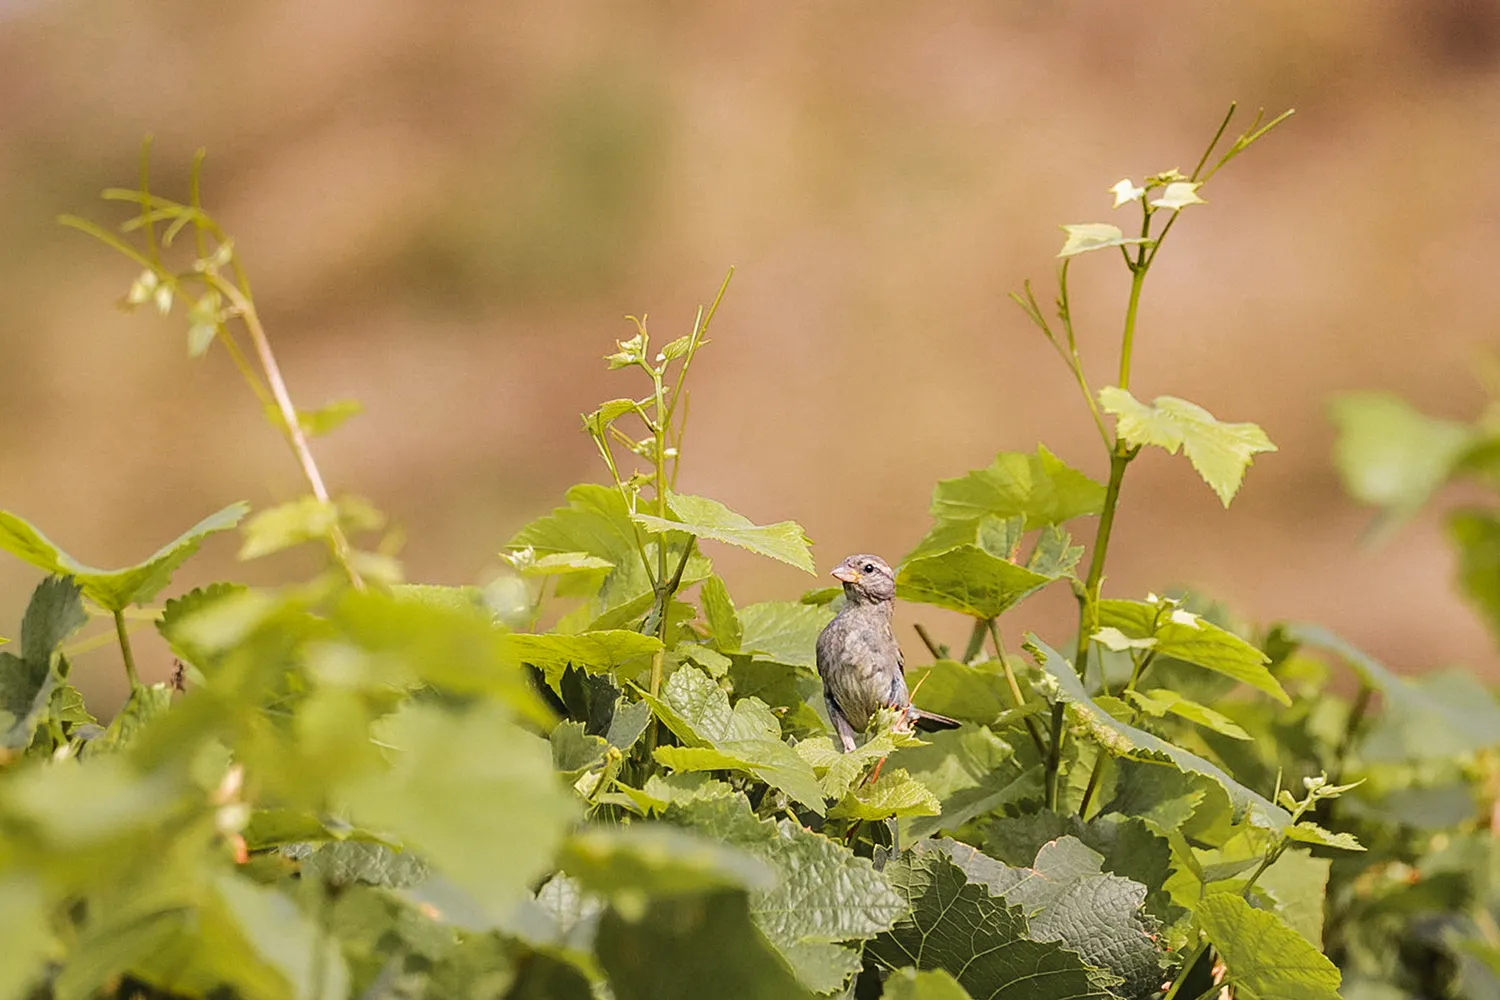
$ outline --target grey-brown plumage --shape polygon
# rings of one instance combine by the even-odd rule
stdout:
[[[891,625],[896,588],[894,574],[889,565],[877,555],[859,554],[846,558],[831,574],[843,584],[847,604],[822,631],[817,643],[817,664],[824,686],[827,709],[845,753],[855,749],[855,734],[864,731],[882,706],[905,711],[905,725],[929,729],[956,728],[958,721],[912,707],[904,673],[904,659]]]

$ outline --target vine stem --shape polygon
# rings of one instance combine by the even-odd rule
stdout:
[[[140,683],[131,645],[125,623],[123,610],[113,610],[113,617],[127,677],[132,691],[140,687]]]
[[[1183,964],[1182,969],[1162,1000],[1175,1000],[1182,986],[1209,946],[1208,940],[1204,938],[1199,942],[1187,961]]]
[[[1078,642],[1075,657],[1075,669],[1081,678],[1086,675],[1087,659],[1093,633],[1097,630],[1097,609],[1105,562],[1110,541],[1124,472],[1137,453],[1117,444],[1111,455],[1111,470],[1083,592],[1079,596],[1080,613]],[[1045,775],[1046,802],[1049,808],[1056,810],[1058,777],[1063,739],[1064,705],[1060,702],[1053,706],[1051,721],[1051,746],[1046,760]]]
[[[231,305],[244,323],[287,431],[287,438],[316,499],[325,504],[331,503],[330,496],[304,434],[295,408],[264,329],[253,304],[239,288],[216,273],[208,272],[204,277]],[[330,533],[330,542],[336,558],[357,590],[366,589],[362,578],[351,562],[349,543],[340,525],[335,524]]]

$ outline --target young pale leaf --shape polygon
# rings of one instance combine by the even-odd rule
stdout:
[[[1284,833],[1290,840],[1350,851],[1366,851],[1365,847],[1350,833],[1329,831],[1309,821],[1302,821],[1285,829]]]
[[[1151,201],[1153,207],[1176,211],[1191,205],[1207,203],[1196,193],[1201,184],[1188,181],[1178,181],[1167,184],[1161,195]]]
[[[964,476],[940,481],[935,488],[930,507],[931,516],[940,521],[971,521],[990,515],[1003,519],[1022,517],[1026,531],[1057,524],[1076,517],[1099,514],[1105,495],[1104,486],[1066,464],[1041,444],[1035,453],[1001,452],[987,468],[970,472]]]
[[[1415,512],[1448,479],[1476,435],[1466,426],[1424,415],[1393,394],[1368,392],[1344,394],[1333,401],[1331,413],[1338,430],[1333,459],[1348,492],[1361,502],[1386,509],[1399,520]]]
[[[668,496],[668,507],[677,520],[666,520],[646,514],[635,513],[632,519],[653,532],[682,531],[695,536],[731,544],[814,573],[816,568],[811,553],[809,540],[800,526],[791,520],[759,527],[719,502],[705,497],[673,493]]]
[[[1236,781],[1215,764],[1144,731],[1117,720],[1094,703],[1087,693],[1071,663],[1032,634],[1026,636],[1026,646],[1055,686],[1054,695],[1058,701],[1071,705],[1077,717],[1088,729],[1093,737],[1111,754],[1124,757],[1166,759],[1181,771],[1204,775],[1219,784],[1228,795],[1233,805],[1236,818],[1247,815],[1251,823],[1261,828],[1280,832],[1290,823],[1290,815],[1281,807]]]
[[[1340,973],[1333,963],[1272,912],[1254,909],[1237,893],[1214,893],[1203,898],[1193,913],[1224,961],[1237,994],[1249,1000],[1279,1000],[1284,997],[1302,1000],[1339,1000]]]
[[[73,576],[87,598],[109,611],[123,611],[128,605],[149,602],[169,583],[172,572],[194,553],[207,535],[235,527],[249,511],[249,504],[241,502],[228,506],[206,518],[141,563],[118,570],[104,570],[82,564],[64,552],[25,520],[11,513],[0,511],[0,548],[50,573]]]
[[[1154,636],[1138,637],[1132,637],[1127,635],[1119,629],[1111,626],[1101,628],[1093,634],[1092,639],[1114,652],[1123,652],[1133,649],[1149,649],[1157,645],[1157,640]]]
[[[1099,391],[1101,408],[1117,417],[1116,431],[1121,440],[1134,447],[1154,445],[1174,454],[1181,449],[1204,480],[1227,507],[1239,488],[1255,454],[1278,450],[1261,428],[1253,423],[1224,423],[1196,404],[1175,397],[1160,396],[1149,406],[1136,400],[1127,390],[1109,385]]]
[[[342,797],[362,823],[389,831],[422,853],[434,867],[465,886],[479,904],[496,917],[504,916],[520,899],[529,895],[532,882],[550,868],[554,854],[579,813],[574,797],[557,779],[547,743],[516,726],[502,708],[484,703],[457,714],[432,703],[412,702],[402,707],[381,726],[381,743],[392,748],[393,764],[389,772],[364,778],[344,791]],[[498,852],[485,845],[505,845]]]
[[[1230,718],[1208,707],[1188,699],[1173,691],[1166,689],[1153,689],[1149,691],[1129,691],[1126,696],[1144,711],[1157,718],[1169,713],[1236,740],[1252,740],[1252,736]]]
[[[1235,679],[1265,693],[1284,705],[1291,705],[1290,697],[1267,668],[1270,659],[1259,649],[1225,629],[1181,609],[1166,614],[1159,605],[1148,602],[1107,599],[1099,602],[1099,624],[1116,629],[1132,640],[1156,639],[1155,649],[1158,654],[1187,662]]]
[[[605,427],[623,415],[627,413],[640,411],[640,404],[631,399],[622,398],[608,401],[604,403],[594,412],[584,417],[585,425],[597,428],[601,434]]]
[[[885,870],[891,885],[905,902],[905,911],[893,928],[866,946],[866,957],[890,970],[912,967],[922,970],[945,969],[973,996],[999,1000],[1106,1000],[1114,996],[1107,986],[1120,980],[1084,963],[1077,952],[1056,943],[1044,943],[1030,939],[1024,912],[991,893],[987,886],[974,882],[940,849],[913,849],[894,858]]]
[[[1092,223],[1065,225],[1061,227],[1067,235],[1064,245],[1057,255],[1058,258],[1067,258],[1087,252],[1114,247],[1142,244],[1151,241],[1138,237],[1126,237],[1119,228],[1111,224]]]
[[[1117,209],[1123,205],[1140,199],[1145,194],[1145,188],[1137,186],[1127,177],[1117,182],[1109,190],[1114,196],[1113,208]]]

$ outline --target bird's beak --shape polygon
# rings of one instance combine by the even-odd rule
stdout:
[[[857,570],[852,567],[844,565],[840,565],[831,571],[831,576],[844,583],[853,583],[860,579],[860,575]]]

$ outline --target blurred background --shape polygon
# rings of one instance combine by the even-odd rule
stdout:
[[[407,577],[442,584],[483,580],[510,534],[602,470],[577,415],[642,386],[600,360],[632,330],[623,315],[646,313],[657,344],[685,333],[732,263],[739,271],[695,370],[682,488],[719,498],[758,522],[796,518],[814,538],[821,571],[857,549],[899,558],[925,533],[931,485],[1038,441],[1102,480],[1107,462],[1068,373],[1005,295],[1030,276],[1047,300],[1063,222],[1114,221],[1106,189],[1120,178],[1193,165],[1230,101],[1298,115],[1217,178],[1175,230],[1146,287],[1132,389],[1190,397],[1223,419],[1259,421],[1282,450],[1259,458],[1229,512],[1182,459],[1148,453],[1128,476],[1106,592],[1134,598],[1175,583],[1197,586],[1257,622],[1285,617],[1323,622],[1408,673],[1460,662],[1496,678],[1494,645],[1457,594],[1439,519],[1429,512],[1373,550],[1360,544],[1369,514],[1343,495],[1330,462],[1329,396],[1353,388],[1394,389],[1432,413],[1467,420],[1484,404],[1474,365],[1500,324],[1500,5],[1491,0],[1260,0],[1248,4],[995,2],[820,4],[308,0],[230,4],[0,0],[0,230],[1,506],[30,518],[78,558],[102,567],[134,563],[211,511],[242,497],[261,508],[299,493],[298,470],[221,350],[189,361],[182,319],[115,310],[135,273],[128,261],[53,221],[63,211],[117,223],[121,207],[95,201],[101,187],[134,184],[141,136],[156,135],[155,185],[181,198],[193,149],[208,147],[204,200],[234,236],[295,398],[305,408],[354,395],[368,411],[315,446],[333,489],[370,496],[407,530]],[[1118,258],[1099,253],[1073,268],[1080,339],[1096,385],[1111,380],[1127,282]],[[790,597],[828,581],[712,545],[737,602]],[[234,538],[216,537],[178,577],[173,591],[227,575],[267,582],[306,570],[294,557],[237,567]],[[1070,597],[1058,592],[1007,615],[1006,634],[1070,630]],[[12,637],[36,572],[0,558],[0,630]],[[121,691],[116,649],[84,657],[74,676],[101,693]],[[907,608],[957,643],[962,623]],[[162,649],[147,646],[148,673],[168,669]]]

